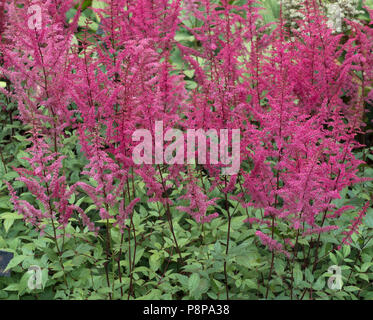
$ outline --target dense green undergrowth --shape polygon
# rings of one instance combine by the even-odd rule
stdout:
[[[29,163],[23,158],[29,155],[24,151],[29,147],[28,130],[17,118],[17,106],[0,94],[0,124],[0,251],[11,252],[14,256],[7,268],[10,272],[10,277],[0,276],[0,299],[214,299],[373,299],[373,209],[369,206],[358,233],[352,235],[352,243],[337,249],[357,212],[349,209],[336,223],[339,229],[317,237],[311,236],[302,238],[298,243],[296,259],[291,260],[280,254],[273,259],[270,251],[263,247],[255,234],[259,225],[243,222],[248,216],[262,218],[263,211],[252,207],[244,208],[237,202],[230,199],[231,194],[217,201],[214,211],[219,213],[219,217],[208,223],[200,224],[174,206],[170,206],[169,211],[159,202],[149,202],[144,182],[136,177],[126,186],[128,193],[140,198],[127,222],[127,228],[122,235],[118,227],[113,225],[113,221],[102,220],[94,203],[87,195],[72,196],[69,201],[83,209],[101,229],[97,235],[85,228],[77,216],[73,216],[65,230],[56,230],[54,222],[44,221],[45,227],[43,236],[24,222],[21,215],[14,211],[6,181],[11,183],[21,199],[33,205],[41,205],[17,178],[14,168],[29,168]],[[67,128],[60,153],[68,157],[63,162],[63,172],[69,186],[81,180],[94,186],[96,182],[81,174],[87,162],[78,143],[77,131]],[[367,162],[359,166],[359,177],[373,178],[372,116],[373,110],[371,105],[367,105],[367,111],[364,115],[366,135],[358,138],[366,146],[355,151],[358,158]],[[360,209],[369,201],[373,201],[373,182],[368,180],[342,191],[339,199],[333,201],[337,208],[350,205]],[[83,17],[76,35],[76,43],[84,34],[82,28],[85,24],[84,16],[92,18],[91,33],[99,33],[99,21],[94,17],[90,6],[95,6],[95,1],[84,1]],[[331,288],[328,282],[334,275],[331,270],[332,265],[340,267],[343,284],[340,289]],[[197,41],[184,29],[176,34],[175,39],[191,47],[198,47]],[[271,1],[263,1],[266,6],[266,23],[276,19],[279,13],[278,7]],[[294,239],[296,234],[279,221],[275,231],[277,237]],[[35,276],[32,266],[40,267],[41,288],[30,288],[30,279]],[[188,91],[196,88],[195,74],[191,69],[184,71]],[[183,63],[179,51],[174,50],[170,56],[171,62],[175,69],[183,69]],[[185,190],[175,185],[165,197],[175,201],[185,194]],[[199,186],[205,190],[210,190],[210,179],[206,172],[200,177]],[[209,199],[219,196],[219,186],[207,194]],[[108,260],[106,239],[110,239],[111,256]],[[234,189],[237,193],[242,187],[239,179]],[[363,13],[359,18],[367,22],[369,16]],[[71,19],[77,11],[71,10],[67,18]],[[116,213],[119,209],[113,206],[109,212]],[[10,84],[2,81],[2,85],[10,89]],[[271,259],[274,263],[272,272]]]

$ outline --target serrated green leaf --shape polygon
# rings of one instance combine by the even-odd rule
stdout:
[[[20,264],[23,260],[27,258],[28,256],[23,255],[20,255],[16,256],[10,261],[8,265],[4,271],[5,272],[15,267]]]
[[[193,273],[189,279],[188,282],[188,286],[189,292],[190,292],[192,296],[194,292],[198,287],[200,282],[200,277],[198,273]]]

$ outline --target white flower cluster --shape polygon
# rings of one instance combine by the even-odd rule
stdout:
[[[359,0],[323,0],[322,4],[326,14],[329,20],[329,24],[335,31],[339,32],[347,30],[350,27],[343,21],[346,19],[353,21],[357,21],[358,14],[362,14],[365,12],[358,10]],[[304,6],[304,0],[278,0],[282,1],[283,9],[283,16],[289,27],[293,28],[297,28],[297,21],[305,18],[301,10]]]
[[[332,20],[336,15],[333,11],[333,7],[339,7],[340,11],[340,18],[342,23],[344,19],[347,19],[352,21],[357,22],[357,18],[360,14],[364,14],[364,11],[358,10],[358,8],[359,0],[330,0],[326,2],[326,6],[328,10],[328,18],[329,16]],[[344,25],[343,23],[341,24]]]
[[[292,29],[296,29],[298,28],[297,21],[302,20],[305,18],[301,10],[303,6],[303,0],[282,0],[282,11],[284,20],[288,23],[285,23]],[[281,2],[281,0],[278,1]]]

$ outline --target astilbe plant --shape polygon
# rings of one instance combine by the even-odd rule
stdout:
[[[258,29],[259,8],[253,0],[237,7],[228,1],[147,1],[105,0],[102,9],[93,9],[100,20],[100,32],[91,33],[87,23],[78,42],[73,42],[80,12],[67,24],[64,18],[73,1],[42,1],[42,26],[32,30],[26,26],[28,2],[21,8],[12,3],[6,3],[8,21],[4,35],[12,41],[0,45],[4,58],[0,73],[12,83],[13,92],[1,89],[4,94],[18,102],[20,120],[30,127],[29,170],[18,168],[20,179],[41,204],[38,209],[20,198],[9,184],[15,210],[24,214],[25,220],[43,230],[43,219],[51,219],[56,240],[56,229],[64,229],[75,211],[91,232],[99,232],[98,228],[82,208],[68,202],[72,194],[87,194],[106,226],[106,281],[110,288],[109,261],[115,256],[110,240],[112,227],[118,227],[122,234],[120,248],[124,242],[124,231],[128,230],[128,241],[137,235],[133,222],[134,207],[142,200],[136,193],[139,179],[145,184],[147,200],[160,203],[163,207],[181,264],[183,260],[174,229],[172,212],[186,212],[199,223],[208,223],[222,212],[228,217],[228,228],[225,254],[229,253],[231,219],[237,208],[232,210],[230,203],[235,202],[247,212],[247,219],[261,243],[271,251],[270,270],[263,295],[268,298],[276,253],[284,255],[289,263],[297,260],[301,237],[317,244],[314,251],[309,250],[305,267],[312,263],[315,271],[319,258],[320,234],[338,229],[334,222],[350,207],[337,208],[333,202],[344,188],[362,181],[357,175],[360,162],[352,151],[362,146],[354,139],[361,130],[365,104],[372,96],[364,89],[372,78],[372,29],[350,21],[353,34],[347,42],[329,28],[315,1],[303,1],[305,19],[290,34],[281,17],[276,29],[266,34],[266,26]],[[240,157],[242,162],[239,172],[231,176],[219,174],[223,165],[203,164],[135,164],[131,154],[136,144],[130,136],[138,128],[148,128],[155,139],[155,122],[163,120],[164,132],[171,128],[190,129],[241,129]],[[69,186],[64,176],[62,147],[61,142],[67,130],[76,129],[82,151],[89,162],[80,174],[88,178]],[[183,73],[170,62],[174,50],[180,53],[185,67],[194,72],[195,88],[187,90]],[[175,41],[175,34],[181,30],[194,38],[195,46]],[[225,260],[224,271],[227,298],[229,298],[227,264]],[[186,190],[175,199],[169,195],[177,188]],[[133,276],[131,271],[128,297],[133,294]],[[199,23],[194,26],[188,23],[185,13]],[[363,81],[356,81],[357,72],[363,72]],[[356,231],[356,220],[347,235]],[[121,267],[118,262],[118,273],[121,278]],[[154,149],[151,158],[157,160]]]
[[[256,233],[272,252],[272,259],[269,280],[273,269],[275,248],[282,248],[281,244],[276,245],[275,232],[278,221],[285,224],[289,235],[294,239],[292,262],[297,256],[298,242],[301,236],[317,235],[314,270],[318,260],[318,245],[321,233],[337,229],[328,213],[335,210],[331,200],[338,198],[341,190],[361,181],[357,176],[358,166],[362,163],[354,157],[353,150],[361,146],[354,139],[361,125],[365,101],[355,75],[356,71],[367,70],[366,59],[371,57],[371,47],[365,48],[371,30],[366,28],[364,33],[355,23],[356,36],[343,45],[341,41],[342,35],[334,35],[315,2],[307,1],[303,3],[304,13],[307,17],[292,34],[288,34],[281,19],[277,29],[271,35],[270,46],[266,46],[266,37],[258,39],[258,30],[253,29],[250,19],[256,19],[252,8],[238,8],[223,1],[221,10],[217,11],[209,2],[204,3],[205,14],[194,8],[195,17],[204,22],[201,28],[195,28],[191,32],[202,44],[202,53],[186,48],[179,48],[187,55],[186,59],[195,70],[198,85],[193,98],[194,108],[189,119],[201,121],[197,126],[209,128],[208,120],[214,127],[231,126],[241,129],[243,144],[241,154],[251,165],[251,170],[242,170],[239,175],[243,179],[242,190],[233,198],[242,201],[243,206],[249,205],[262,210],[262,217],[264,224],[272,223],[268,229],[271,239],[260,231]],[[204,58],[206,62],[204,71],[192,56]],[[242,19],[243,14],[250,12],[249,21]],[[245,48],[239,39],[249,39]],[[193,117],[193,111],[204,116]],[[359,38],[365,38],[361,48]],[[348,104],[343,100],[348,96]],[[242,199],[250,199],[248,204]],[[234,25],[235,33],[231,33]]]

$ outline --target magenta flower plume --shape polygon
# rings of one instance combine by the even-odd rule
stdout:
[[[343,231],[342,234],[346,235],[345,236],[342,240],[340,245],[339,245],[338,249],[341,249],[342,245],[347,244],[345,245],[350,245],[352,241],[352,235],[358,233],[359,231],[359,227],[362,223],[362,221],[366,214],[367,210],[368,209],[370,205],[370,201],[367,201],[363,208],[362,209],[355,218],[351,220],[351,224],[348,229],[347,231]]]

